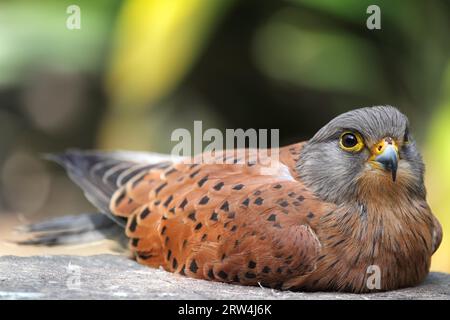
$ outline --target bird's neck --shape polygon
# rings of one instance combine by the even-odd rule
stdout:
[[[337,274],[337,276],[323,279],[324,283],[328,281],[338,283],[350,283],[352,287],[362,291],[367,291],[365,285],[369,268],[376,266],[382,271],[382,288],[387,289],[413,285],[423,280],[429,269],[432,250],[431,216],[430,212],[421,201],[414,201],[407,205],[403,203],[379,202],[354,203],[340,206],[332,214],[322,217],[321,225],[317,233],[323,248],[321,259],[318,265],[318,270],[324,274]]]
[[[432,235],[430,231],[433,223],[431,211],[424,200],[400,196],[396,198],[388,198],[383,201],[370,201],[370,198],[365,201],[359,201],[338,207],[332,220],[322,222],[325,232],[338,235],[350,242],[362,244],[358,251],[353,253],[369,261],[388,260],[387,255],[391,254],[393,259],[404,259],[409,261],[413,255],[426,253],[430,254],[432,249]]]

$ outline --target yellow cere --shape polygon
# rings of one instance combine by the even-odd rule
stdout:
[[[385,149],[389,143],[385,140],[387,139],[385,138],[378,143],[374,145],[371,149],[371,153],[372,155],[370,159],[372,160],[377,156],[381,154]],[[397,143],[393,140],[391,141],[392,145],[398,153],[398,148]]]

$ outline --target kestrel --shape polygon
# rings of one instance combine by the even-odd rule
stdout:
[[[267,171],[260,162],[239,162],[237,151],[231,155],[232,163],[198,163],[163,155],[114,152],[69,151],[52,158],[65,167],[71,179],[83,189],[87,197],[97,208],[124,228],[132,254],[139,263],[194,278],[246,285],[258,285],[289,290],[367,292],[373,289],[367,283],[374,267],[379,269],[380,290],[390,290],[419,284],[429,272],[431,257],[439,246],[442,236],[441,226],[427,205],[424,181],[424,164],[409,131],[407,117],[392,106],[380,106],[358,109],[339,115],[324,126],[308,141],[269,150],[278,156],[277,170]],[[228,152],[216,152],[213,157],[230,160]],[[248,149],[244,155],[260,155],[262,150]]]

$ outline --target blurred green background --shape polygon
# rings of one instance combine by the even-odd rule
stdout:
[[[450,1],[278,0],[99,0],[95,1],[31,0],[1,0],[0,5],[0,209],[2,217],[19,216],[26,221],[57,214],[71,214],[92,209],[75,186],[54,166],[39,159],[39,153],[59,151],[69,147],[115,149],[134,149],[167,152],[171,150],[170,134],[176,127],[192,128],[194,120],[204,120],[204,128],[280,128],[281,145],[306,139],[335,115],[357,107],[387,104],[395,105],[409,116],[414,134],[422,149],[427,167],[426,179],[431,207],[445,228],[443,244],[433,259],[433,269],[450,272],[450,163]],[[381,30],[367,30],[367,6],[377,4],[381,9]],[[66,29],[67,7],[76,4],[81,10],[81,29]]]

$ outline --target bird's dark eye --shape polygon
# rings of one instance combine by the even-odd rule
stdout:
[[[349,132],[348,131],[343,133],[340,137],[340,146],[343,150],[347,151],[356,152],[360,151],[364,146],[364,144],[361,135],[357,133]]]
[[[344,134],[341,140],[344,147],[348,148],[352,148],[353,147],[358,143],[357,139],[355,135],[350,133],[345,133],[347,134]]]

